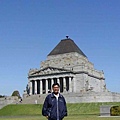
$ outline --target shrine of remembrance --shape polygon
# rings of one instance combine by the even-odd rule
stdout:
[[[41,62],[40,69],[30,69],[29,73],[28,74],[28,79],[29,93],[30,95],[37,94],[46,94],[52,92],[52,84],[57,82],[58,83],[60,84],[60,93],[77,93],[89,91],[98,92],[102,92],[106,91],[106,87],[104,75],[103,71],[97,70],[94,67],[93,63],[90,62],[87,57],[81,50],[74,42],[74,41],[67,36],[66,37],[66,38],[60,41],[56,47],[47,55],[47,59],[46,60]]]

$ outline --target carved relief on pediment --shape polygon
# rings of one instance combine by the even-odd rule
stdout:
[[[44,69],[43,69],[36,72],[31,75],[41,75],[52,74],[64,72],[68,72],[63,69],[55,68],[49,67]]]

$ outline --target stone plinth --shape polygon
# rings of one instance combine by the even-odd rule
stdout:
[[[103,105],[101,106],[100,107],[100,116],[110,116],[110,110],[112,106],[110,105]]]

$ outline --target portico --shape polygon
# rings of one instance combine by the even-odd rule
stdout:
[[[48,75],[50,76],[45,76],[33,77],[29,78],[30,94],[30,95],[37,94],[46,94],[52,92],[52,85],[55,83],[59,83],[60,85],[60,91],[61,93],[68,92],[74,92],[74,90],[72,86],[74,75],[70,73],[71,74],[65,75],[56,75],[52,76]]]

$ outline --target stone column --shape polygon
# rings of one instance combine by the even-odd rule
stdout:
[[[60,80],[61,79],[57,78],[57,82],[60,86]]]
[[[73,92],[76,92],[76,79],[77,78],[73,77]]]
[[[66,92],[66,78],[64,76],[63,81],[63,92]]]
[[[48,80],[46,78],[46,95],[48,92]]]
[[[53,83],[54,85],[54,81],[52,77],[51,82],[51,90],[52,88]]]
[[[60,80],[61,79],[57,78],[57,82],[60,86]],[[59,91],[60,93],[60,89],[59,87]]]
[[[35,89],[34,90],[36,95],[37,93],[37,81],[35,81]]]
[[[72,77],[69,77],[69,92],[72,92],[72,86],[71,81],[72,83]]]
[[[31,80],[29,84],[29,88],[30,90],[29,95],[32,95],[32,81]]]
[[[40,94],[43,94],[43,91],[42,80],[40,80]]]
[[[53,77],[51,80],[51,93],[52,91],[52,86],[54,83]]]

